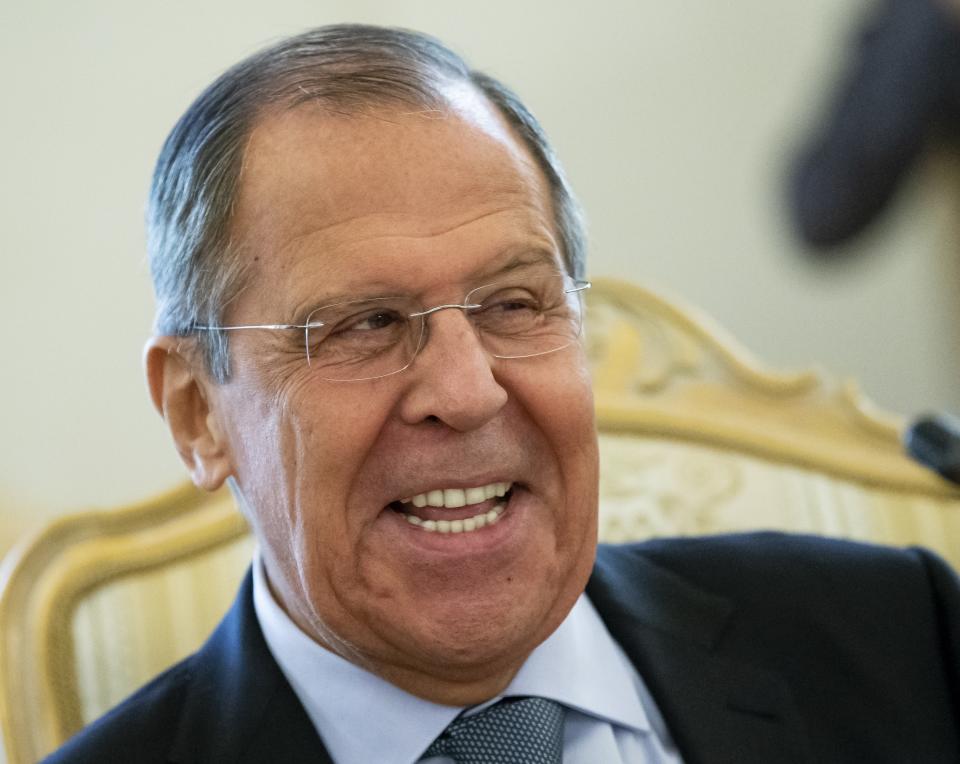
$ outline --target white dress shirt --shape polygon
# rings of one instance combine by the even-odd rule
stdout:
[[[581,596],[563,623],[528,658],[503,694],[465,712],[470,714],[508,695],[532,695],[551,699],[565,705],[563,764],[673,764],[682,762],[655,703],[632,664],[605,627],[586,595]],[[268,647],[306,711],[336,764],[415,764],[429,745],[465,709],[437,704],[412,695],[323,648],[301,631],[278,606],[267,585],[258,553],[253,564],[254,607]],[[433,757],[424,761],[433,764],[448,764],[448,757]]]

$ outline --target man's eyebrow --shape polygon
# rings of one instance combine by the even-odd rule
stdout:
[[[551,250],[543,249],[531,249],[515,255],[504,261],[486,265],[475,271],[472,275],[472,280],[493,278],[498,279],[517,270],[546,265],[555,270],[560,270],[555,254]]]
[[[310,314],[319,308],[336,305],[348,302],[396,296],[403,296],[397,288],[391,288],[384,282],[373,282],[367,284],[361,289],[339,289],[306,295],[304,300],[293,307],[288,314],[291,323],[302,324]]]

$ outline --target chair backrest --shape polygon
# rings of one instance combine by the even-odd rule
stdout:
[[[708,317],[637,286],[617,281],[597,280],[588,312],[588,337],[601,448],[601,521],[605,539],[622,540],[658,535],[685,535],[761,529],[816,533],[898,545],[925,544],[960,568],[960,489],[908,459],[900,442],[905,419],[877,410],[851,381],[840,381],[818,370],[786,373],[766,369]]]
[[[612,541],[766,528],[819,533],[893,544],[925,544],[960,566],[960,491],[906,459],[898,442],[902,421],[875,411],[851,386],[812,372],[785,374],[765,370],[710,320],[637,286],[598,279],[590,293],[586,333],[594,381],[601,454],[601,539]],[[250,558],[252,540],[227,491],[207,496],[188,486],[135,507],[63,517],[17,547],[0,566],[0,718],[8,764],[31,763],[167,666],[196,649],[228,607]]]

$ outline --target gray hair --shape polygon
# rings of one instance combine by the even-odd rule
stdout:
[[[334,25],[318,28],[284,40],[236,64],[211,84],[184,113],[164,143],[153,175],[147,216],[148,254],[158,305],[154,331],[167,336],[191,336],[199,325],[219,326],[225,308],[245,287],[244,259],[238,256],[230,235],[232,214],[239,189],[239,175],[247,139],[256,121],[272,109],[288,109],[311,100],[341,111],[358,112],[369,107],[393,105],[420,108],[442,108],[445,104],[442,86],[450,82],[470,82],[496,106],[521,139],[548,179],[565,266],[575,279],[584,276],[585,236],[582,215],[558,160],[537,120],[512,91],[490,76],[470,69],[465,61],[433,37],[407,30],[361,25]],[[202,331],[197,340],[211,376],[219,382],[227,381],[230,365],[225,331]]]

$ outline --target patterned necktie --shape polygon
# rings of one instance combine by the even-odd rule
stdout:
[[[445,756],[452,758],[457,764],[562,764],[564,708],[555,702],[537,697],[505,699],[476,714],[454,720],[430,746],[422,757]]]

